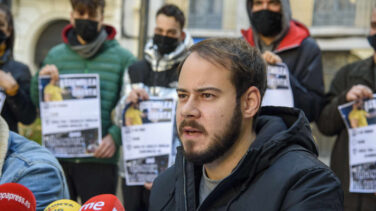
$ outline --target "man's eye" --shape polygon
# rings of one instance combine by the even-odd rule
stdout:
[[[181,99],[183,99],[187,97],[187,95],[185,94],[178,94],[178,98]]]
[[[253,5],[259,5],[263,3],[260,1],[254,1]]]
[[[202,97],[207,99],[215,97],[213,96],[215,95],[208,93],[204,93],[203,92]]]

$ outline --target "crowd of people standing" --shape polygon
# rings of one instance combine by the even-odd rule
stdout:
[[[147,210],[246,210],[251,207],[257,210],[376,210],[376,196],[372,193],[350,193],[349,144],[349,133],[337,107],[346,103],[372,98],[376,88],[376,75],[375,71],[376,53],[370,58],[346,65],[338,71],[330,85],[329,93],[325,93],[321,50],[305,25],[292,18],[289,0],[244,0],[250,23],[250,27],[239,32],[239,38],[226,38],[208,39],[195,44],[185,25],[186,21],[183,11],[173,4],[164,4],[155,15],[155,25],[153,37],[146,43],[143,58],[138,60],[130,51],[116,41],[116,31],[114,27],[104,23],[105,0],[70,0],[72,7],[70,22],[62,32],[63,42],[51,49],[44,60],[41,68],[33,77],[27,65],[14,60],[13,51],[15,36],[13,17],[10,10],[0,3],[0,91],[5,97],[0,119],[0,184],[12,182],[23,184],[33,192],[36,198],[37,210],[42,210],[50,203],[59,199],[80,199],[82,203],[99,194],[116,194],[119,175],[125,209],[130,211]],[[101,142],[90,157],[55,158],[48,150],[18,135],[17,123],[30,124],[35,120],[41,102],[39,77],[49,77],[55,82],[63,74],[99,74],[100,86]],[[173,139],[176,157],[175,164],[159,176],[155,181],[136,186],[128,185],[120,159],[122,142],[120,129],[126,119],[122,110],[129,104],[136,106],[142,101],[154,97],[168,97],[177,100],[175,130]],[[261,107],[263,98],[270,89],[268,67],[284,63],[287,73],[288,86],[283,88],[292,93],[292,108],[280,107],[276,99],[274,106]],[[310,123],[316,123],[322,133],[329,136],[337,135],[330,162],[330,168],[317,160],[318,151],[310,129]],[[376,50],[376,9],[373,8],[368,40],[372,48]],[[34,180],[38,177],[45,179],[40,184]]]

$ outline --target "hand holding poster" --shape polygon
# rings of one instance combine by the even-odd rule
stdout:
[[[153,99],[146,101],[142,101],[138,103],[128,104],[124,110],[123,120],[122,135],[124,155],[125,177],[128,186],[135,185],[142,185],[146,182],[151,182],[163,171],[168,168],[170,163],[173,140],[173,129],[175,109],[175,103],[173,99]]]
[[[3,89],[0,88],[0,114],[2,110],[2,108],[3,108],[6,97],[6,95]]]
[[[42,137],[43,145],[47,148],[57,157],[65,158],[74,157],[87,157],[92,156],[96,148],[98,147],[101,140],[101,124],[100,101],[99,76],[96,74],[68,74],[59,76],[59,80],[54,80],[49,77],[39,77],[39,84],[40,106],[42,125]]]
[[[344,122],[348,130],[349,138],[349,156],[350,178],[350,192],[369,193],[376,193],[376,113],[376,95],[371,99],[361,100],[345,104],[338,107]]]
[[[290,83],[290,79],[288,67],[282,63],[278,63],[274,65],[267,65],[267,88],[262,102],[262,106],[277,106],[294,107],[293,95]]]

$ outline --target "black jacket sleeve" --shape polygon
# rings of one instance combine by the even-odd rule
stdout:
[[[297,49],[284,52],[280,55],[282,59],[288,66],[291,74],[290,79],[291,86],[293,93],[295,107],[302,109],[310,122],[315,121],[319,115],[322,107],[324,95],[323,69],[322,66],[321,51],[312,38],[308,37],[301,44]]]
[[[19,63],[10,66],[10,68],[15,68],[10,71],[12,75],[16,80],[19,86],[19,89],[16,95],[12,96],[7,96],[5,101],[8,107],[16,119],[16,121],[25,124],[30,124],[35,120],[36,116],[36,109],[31,100],[30,95],[29,88],[30,90],[30,85],[31,75],[29,69],[26,65],[20,64]]]
[[[343,121],[338,109],[338,106],[346,103],[346,94],[349,90],[346,84],[346,73],[350,66],[345,66],[338,71],[333,80],[331,84],[330,89],[325,98],[325,105],[317,121],[317,125],[319,129],[324,135],[331,136],[339,134],[341,130],[345,128]]]

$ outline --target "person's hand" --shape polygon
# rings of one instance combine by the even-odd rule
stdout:
[[[151,190],[153,183],[151,182],[146,182],[145,181],[144,186],[147,190]]]
[[[283,62],[282,61],[282,59],[277,55],[276,54],[269,51],[265,51],[262,55],[262,56],[267,63],[273,65],[277,63]]]
[[[116,150],[116,147],[113,139],[111,135],[109,134],[107,134],[102,140],[101,144],[99,146],[95,151],[94,153],[94,157],[99,158],[109,158],[113,156]]]
[[[41,70],[39,73],[39,75],[45,75],[49,76],[56,81],[57,81],[59,77],[59,73],[58,68],[54,65],[45,65]]]
[[[14,96],[17,92],[19,88],[19,86],[17,82],[14,78],[10,73],[7,73],[1,70],[0,71],[0,87],[3,88],[8,95]]]
[[[147,100],[149,99],[149,95],[147,93],[144,89],[133,89],[128,96],[126,100],[126,103],[138,103],[139,99],[143,100]]]
[[[360,85],[354,85],[346,94],[346,101],[350,102],[351,101],[360,100],[366,98],[371,98],[373,97],[372,90],[368,87],[364,85]]]

